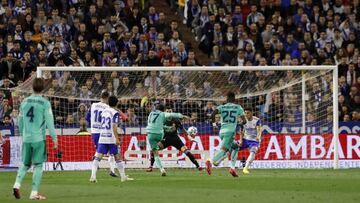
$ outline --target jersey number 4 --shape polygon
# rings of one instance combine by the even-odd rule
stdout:
[[[34,120],[34,114],[33,110],[34,112],[34,108],[32,105],[31,107],[26,114],[26,116],[30,118],[30,122],[33,122]]]

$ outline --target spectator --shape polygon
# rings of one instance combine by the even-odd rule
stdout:
[[[145,78],[144,86],[146,87],[150,87],[155,91],[156,91],[160,88],[161,84],[161,79],[156,75],[158,74],[157,71],[150,71],[150,75]]]
[[[13,121],[12,123],[12,119],[10,115],[6,115],[3,117],[2,124],[3,126],[8,127],[14,126]]]
[[[246,23],[249,28],[251,24],[256,23],[258,22],[260,17],[263,17],[263,14],[257,11],[257,7],[256,5],[252,5],[251,8],[251,12],[247,17]]]
[[[72,114],[72,118],[74,121],[74,123],[80,123],[80,121],[81,119],[86,117],[87,110],[87,106],[83,103],[80,103],[77,109],[77,111]]]
[[[128,126],[135,126],[139,124],[140,123],[139,120],[138,116],[135,114],[135,110],[134,105],[129,105],[127,109],[126,118],[125,124]]]

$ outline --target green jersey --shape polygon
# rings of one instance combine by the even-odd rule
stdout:
[[[170,113],[162,112],[158,110],[154,111],[153,111],[149,114],[148,119],[147,127],[146,129],[147,133],[158,134],[164,134],[164,126],[166,119],[171,118],[176,118],[180,119],[184,116],[182,114],[178,113]]]
[[[20,108],[19,123],[19,129],[20,133],[23,137],[23,143],[33,143],[45,140],[46,138],[46,127],[47,127],[51,136],[54,142],[57,139],[54,126],[54,120],[50,102],[42,96],[37,95],[33,95],[24,99],[24,100],[21,104]]]
[[[219,112],[221,115],[221,125],[220,134],[229,133],[235,133],[236,131],[238,117],[244,115],[244,111],[242,107],[239,105],[231,103],[226,103],[228,104],[218,106],[217,108]]]

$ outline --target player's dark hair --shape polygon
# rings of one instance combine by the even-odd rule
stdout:
[[[248,111],[253,112],[253,111],[252,107],[248,106],[244,108],[244,111]]]
[[[105,92],[102,92],[101,97],[103,99],[108,99],[109,97],[109,93],[107,91],[103,91]]]
[[[234,102],[235,100],[235,93],[230,91],[230,92],[227,93],[227,101],[230,102]]]
[[[33,91],[36,93],[41,93],[44,89],[44,82],[42,78],[35,78],[33,82]]]
[[[166,109],[171,109],[173,108],[169,105],[166,105],[165,109],[168,110]]]
[[[118,101],[117,97],[113,96],[110,96],[108,99],[109,106],[112,107],[116,107],[118,102]]]
[[[158,110],[163,112],[165,110],[165,106],[162,104],[158,104],[156,108]]]

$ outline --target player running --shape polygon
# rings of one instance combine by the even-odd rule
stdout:
[[[193,137],[189,136],[187,131],[183,126],[180,120],[176,118],[169,118],[171,119],[166,119],[165,123],[166,129],[164,129],[164,138],[158,143],[159,147],[159,151],[160,150],[164,149],[170,146],[173,146],[180,151],[186,155],[196,167],[198,170],[202,170],[194,156],[187,148],[181,140],[178,134],[178,129],[181,129],[189,139],[193,141]],[[154,163],[155,162],[154,155],[151,151],[150,165],[148,169],[147,168],[147,172],[152,172]],[[173,112],[171,108],[167,107],[165,111],[167,113],[171,113]],[[169,127],[174,127],[172,128],[167,128]]]
[[[114,96],[110,96],[108,100],[109,107],[104,110],[101,115],[102,116],[101,120],[102,120],[100,127],[100,135],[98,143],[97,152],[93,162],[92,172],[91,175],[90,182],[97,182],[96,177],[96,173],[100,162],[104,154],[110,154],[111,156],[115,156],[116,164],[117,168],[119,171],[122,182],[129,180],[134,180],[125,175],[125,170],[123,162],[122,164],[120,153],[118,149],[120,148],[120,143],[117,130],[119,130],[117,126],[119,122],[119,112],[115,108],[119,100]]]
[[[212,160],[209,159],[205,162],[207,169],[208,174],[211,175],[212,171],[212,164],[218,166],[223,159],[227,157],[230,151],[234,148],[238,147],[238,144],[234,140],[236,132],[237,122],[239,115],[245,123],[244,110],[240,105],[234,103],[235,101],[235,95],[232,91],[227,94],[227,103],[223,105],[218,106],[212,114],[212,119],[214,122],[216,113],[221,115],[221,128],[219,133],[221,141],[221,150],[214,156]],[[233,172],[230,168],[230,172],[234,176]]]
[[[158,143],[163,139],[164,135],[164,129],[168,129],[173,127],[164,126],[166,119],[170,119],[174,118],[176,119],[189,118],[179,113],[168,113],[164,112],[165,107],[161,104],[157,105],[157,109],[151,112],[148,117],[148,124],[146,129],[151,149],[152,154],[153,153],[154,157],[154,161],[159,168],[162,175],[162,176],[166,176],[166,172],[162,165],[161,161],[159,157],[158,152],[160,149],[160,147]]]
[[[44,81],[39,78],[35,78],[33,82],[33,94],[25,99],[21,104],[19,118],[19,131],[23,141],[22,148],[22,164],[19,168],[13,188],[13,194],[16,199],[20,199],[20,191],[21,183],[31,165],[34,165],[34,170],[32,180],[32,190],[30,195],[30,199],[35,200],[46,200],[45,196],[38,193],[42,177],[43,169],[43,162],[47,160],[46,141],[46,127],[48,129],[54,145],[53,146],[56,151],[57,147],[57,137],[55,132],[53,115],[50,102],[39,94],[44,90]]]
[[[246,124],[243,125],[242,130],[240,134],[240,141],[239,139],[240,150],[247,149],[248,149],[250,153],[249,156],[246,161],[245,167],[243,168],[243,172],[244,174],[248,174],[250,173],[248,169],[250,165],[253,161],[255,157],[255,155],[260,145],[260,144],[262,137],[261,121],[258,117],[254,116],[253,117],[253,112],[251,108],[247,107],[245,110]],[[237,148],[232,151],[231,158],[231,170],[235,171],[235,175],[236,174],[235,167],[235,165],[239,148]]]
[[[102,119],[102,113],[109,107],[108,104],[109,93],[104,91],[101,95],[101,101],[99,102],[94,103],[91,105],[90,114],[90,120],[89,118],[91,125],[91,131],[92,139],[94,143],[96,152],[95,153],[94,157],[96,156],[98,145],[99,138],[101,129],[100,128],[102,122],[101,117]],[[116,173],[115,172],[116,165],[114,156],[110,155],[108,161],[109,161],[110,169],[110,173],[109,175],[113,177],[117,177]]]

